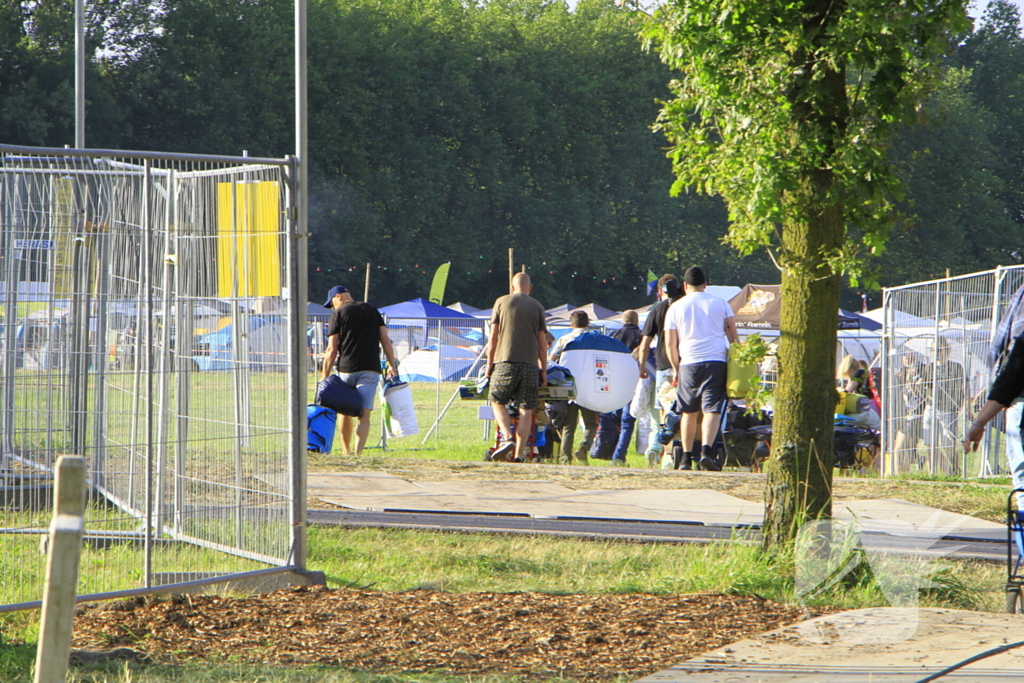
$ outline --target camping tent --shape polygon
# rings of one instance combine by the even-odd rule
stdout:
[[[463,347],[444,344],[438,345],[434,344],[417,350],[406,356],[401,362],[399,368],[401,380],[408,382],[444,382],[457,381],[465,377],[477,358],[481,347]]]
[[[748,284],[743,287],[739,294],[730,299],[729,303],[734,313],[734,322],[737,330],[776,330],[780,329],[781,305],[781,285],[754,285]],[[840,314],[837,309],[837,330],[860,330],[860,321]]]

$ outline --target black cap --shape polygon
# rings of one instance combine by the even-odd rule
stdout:
[[[697,287],[705,285],[707,281],[704,271],[700,267],[692,266],[685,271],[683,278],[684,283],[693,287]]]

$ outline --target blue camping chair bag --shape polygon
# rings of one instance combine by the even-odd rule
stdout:
[[[331,409],[320,405],[307,405],[307,450],[320,453],[329,454],[332,448],[336,425],[337,413]]]
[[[362,397],[356,389],[348,385],[341,377],[332,374],[326,379],[318,383],[315,404],[329,408],[340,414],[353,417],[361,417],[363,412]]]

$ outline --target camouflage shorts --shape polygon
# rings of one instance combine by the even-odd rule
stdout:
[[[524,410],[535,410],[537,405],[540,372],[537,364],[513,362],[501,362],[494,365],[490,380],[489,396],[491,401],[504,405],[512,404]]]

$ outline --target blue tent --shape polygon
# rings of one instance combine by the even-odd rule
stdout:
[[[380,312],[389,319],[458,319],[462,318],[473,319],[474,316],[441,306],[421,298],[380,308]]]

